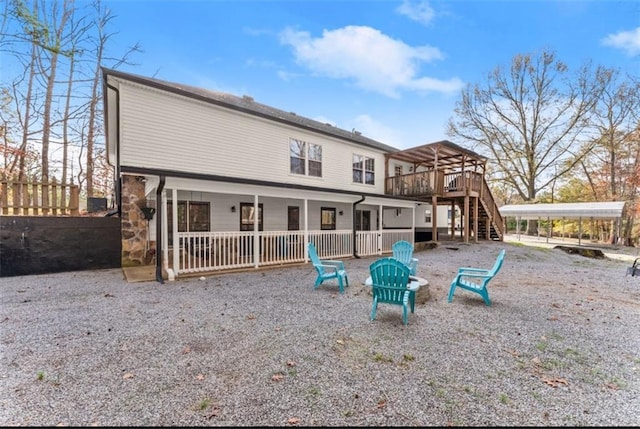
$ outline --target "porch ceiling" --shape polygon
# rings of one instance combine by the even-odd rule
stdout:
[[[394,159],[423,166],[440,170],[458,171],[463,169],[467,170],[471,167],[479,167],[484,168],[487,158],[470,150],[464,148],[447,140],[436,142],[388,154],[386,159]]]

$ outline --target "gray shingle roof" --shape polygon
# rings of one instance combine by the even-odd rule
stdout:
[[[300,116],[293,112],[287,112],[255,101],[251,96],[238,96],[231,94],[163,80],[123,72],[111,69],[102,68],[104,76],[110,75],[122,79],[200,100],[246,113],[266,118],[298,127],[343,139],[388,153],[396,152],[398,149],[375,140],[364,136],[355,130],[349,131],[324,123]]]

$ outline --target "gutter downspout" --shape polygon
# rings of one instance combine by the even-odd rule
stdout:
[[[357,239],[356,232],[356,205],[364,201],[366,198],[363,194],[360,199],[353,203],[352,210],[352,223],[353,245],[353,257],[359,259],[360,259],[356,252],[357,248],[356,237]]]
[[[117,211],[113,211],[108,214],[109,217],[116,214],[120,217],[122,217],[122,197],[121,193],[122,189],[121,183],[120,154],[120,95],[119,88],[116,87],[107,83],[107,77],[105,72],[103,70],[103,94],[107,94],[106,88],[113,90],[116,96],[116,134],[115,138],[116,164],[114,174],[114,190],[116,197]],[[107,121],[108,109],[105,109],[105,124]]]
[[[156,218],[156,279],[160,284],[164,284],[164,280],[162,274],[162,254],[163,256],[162,247],[162,210],[156,210],[157,215]],[[160,177],[159,184],[156,190],[156,204],[161,201],[163,189],[164,189],[166,176],[162,175]]]

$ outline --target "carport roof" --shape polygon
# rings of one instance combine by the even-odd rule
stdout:
[[[504,217],[513,217],[527,219],[536,219],[541,218],[560,219],[601,218],[612,219],[621,218],[623,214],[625,205],[625,201],[616,201],[612,202],[594,202],[572,203],[550,203],[532,204],[506,205],[499,208],[500,213]]]

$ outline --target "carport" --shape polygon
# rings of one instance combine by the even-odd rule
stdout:
[[[615,221],[616,236],[620,237],[622,218],[626,203],[623,201],[616,201],[612,202],[594,202],[572,203],[551,203],[508,205],[498,208],[506,223],[507,217],[512,217],[517,219],[516,233],[520,241],[520,221],[533,219],[538,220],[546,218],[547,221],[554,220],[578,220],[579,229],[578,238],[578,244],[581,245],[582,227],[582,220],[602,219]],[[547,232],[547,243],[550,236],[550,231]]]

